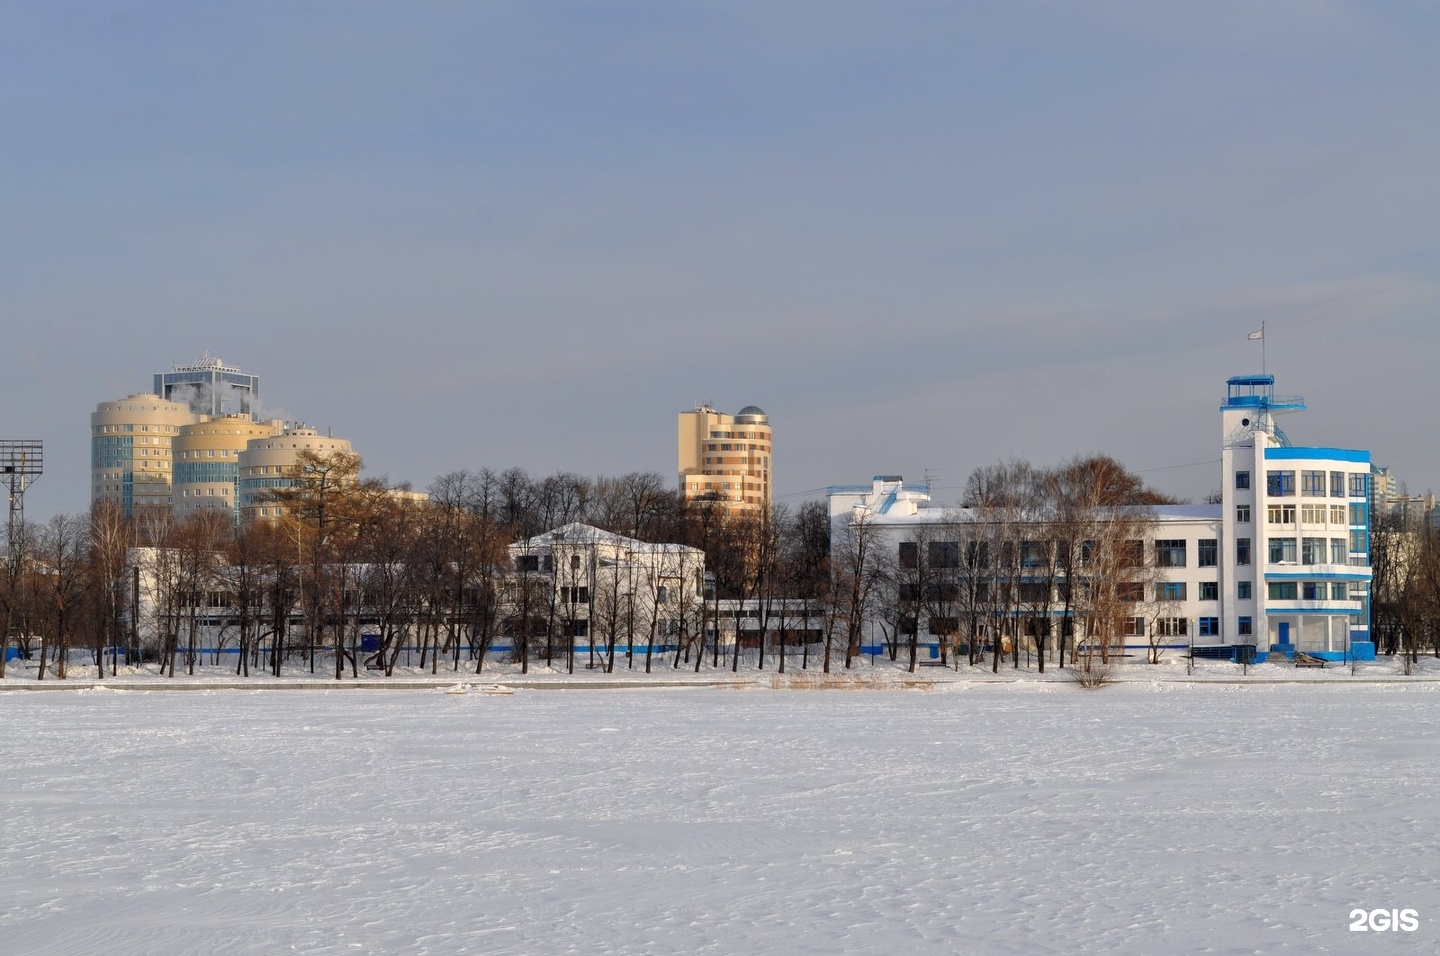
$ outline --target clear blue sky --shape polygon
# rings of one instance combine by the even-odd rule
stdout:
[[[768,3],[5,3],[0,6],[0,312],[0,438],[43,438],[48,470],[27,499],[32,519],[88,507],[88,417],[96,403],[150,388],[152,374],[210,351],[260,378],[267,410],[351,438],[371,472],[423,487],[444,471],[518,465],[536,473],[675,472],[675,414],[704,399],[729,412],[756,403],[772,415],[778,493],[787,496],[884,473],[931,474],[950,497],[974,467],[1017,455],[1044,464],[1091,451],[1111,453],[1167,491],[1197,498],[1218,486],[1219,403],[1227,376],[1259,370],[1262,350],[1245,336],[1266,323],[1268,369],[1311,410],[1284,424],[1297,443],[1369,448],[1416,491],[1440,485],[1440,453],[1431,427],[1439,393],[1440,5],[1428,2]]]

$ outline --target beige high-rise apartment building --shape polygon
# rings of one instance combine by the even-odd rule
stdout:
[[[207,510],[222,511],[233,520],[239,516],[239,460],[251,440],[273,436],[283,431],[284,423],[277,419],[257,423],[247,413],[203,417],[200,422],[182,426],[173,443],[173,498],[172,513],[176,520],[182,520],[198,512]]]
[[[721,503],[730,511],[746,511],[769,508],[772,498],[772,433],[767,414],[757,406],[746,406],[733,416],[719,412],[707,404],[679,414],[678,426],[678,463],[681,496],[687,501],[711,499]]]
[[[121,400],[100,403],[91,416],[92,475],[91,479],[92,503],[113,502],[127,515],[170,508],[172,503],[173,444],[183,427],[196,423],[201,418],[186,404],[167,400],[151,393],[138,393]]]
[[[276,520],[283,514],[283,507],[269,500],[271,492],[292,486],[301,451],[309,451],[319,455],[329,455],[338,452],[353,453],[353,448],[348,440],[320,434],[317,430],[306,426],[294,426],[271,436],[252,439],[238,457],[239,479],[238,485],[240,514],[244,520]]]

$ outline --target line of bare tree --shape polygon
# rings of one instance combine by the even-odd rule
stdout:
[[[392,674],[403,660],[422,669],[481,672],[488,652],[502,638],[527,665],[532,655],[576,665],[557,586],[533,591],[517,586],[509,545],[576,521],[646,542],[690,544],[708,554],[713,570],[700,607],[714,610],[724,598],[810,598],[818,608],[828,584],[828,521],[821,501],[752,515],[731,515],[716,501],[685,502],[658,474],[641,473],[593,479],[566,473],[536,478],[519,469],[451,472],[433,482],[426,501],[396,493],[383,479],[362,478],[358,455],[304,455],[289,487],[272,493],[269,501],[285,511],[280,519],[236,522],[228,511],[202,511],[180,522],[163,511],[127,516],[103,503],[84,516],[59,515],[43,525],[18,524],[7,537],[0,596],[6,640],[0,655],[0,678],[11,654],[32,663],[37,679],[62,678],[82,659],[89,674],[102,678],[126,665],[146,663],[169,676],[225,666],[239,675],[282,675],[289,665],[354,679],[363,668]],[[608,670],[615,666],[615,647],[627,647],[624,666],[636,666],[636,633],[641,634],[646,670],[660,647],[674,650],[671,667],[702,666],[708,641],[718,665],[718,641],[703,620],[686,621],[681,634],[661,633],[659,621],[637,621],[632,610],[628,621],[610,620]],[[598,629],[603,595],[586,595]],[[745,652],[763,662],[769,636]],[[742,655],[736,652],[725,662],[738,669]],[[783,646],[787,618],[777,613]]]
[[[493,647],[505,643],[525,669],[534,660],[576,668],[576,610],[559,602],[584,602],[589,652],[581,667],[716,670],[852,667],[867,647],[918,668],[922,645],[938,645],[941,665],[1020,666],[1023,654],[1042,671],[1051,663],[1100,670],[1142,619],[1155,661],[1160,652],[1158,573],[1145,551],[1155,504],[1167,501],[1108,456],[1078,458],[1050,469],[1015,460],[975,470],[958,504],[897,542],[890,530],[859,520],[832,533],[825,502],[734,515],[714,501],[683,501],[661,476],[645,473],[594,479],[566,473],[536,478],[519,469],[451,472],[432,483],[426,501],[394,494],[383,479],[361,478],[359,457],[343,454],[305,458],[292,486],[272,495],[286,513],[278,520],[235,523],[228,512],[203,512],[183,522],[157,512],[128,517],[102,504],[84,516],[59,515],[42,525],[18,524],[5,541],[0,600],[6,639],[0,654],[0,678],[12,653],[28,661],[38,679],[65,678],[79,660],[99,678],[142,662],[172,676],[206,667],[281,677],[288,665],[354,679],[364,668],[392,675],[399,665],[480,673]],[[688,544],[706,553],[707,580],[689,612],[671,619],[641,615],[613,575],[583,592],[561,572],[535,588],[511,566],[510,546],[574,521],[647,542]],[[1433,530],[1393,527],[1380,517],[1373,531],[1373,623],[1380,650],[1414,663],[1422,649],[1440,655],[1440,544]]]
[[[1371,629],[1378,653],[1389,656],[1401,655],[1405,671],[1408,675],[1423,651],[1440,657],[1440,530],[1430,523],[1410,523],[1400,514],[1382,513],[1373,516],[1370,530],[1371,582]]]

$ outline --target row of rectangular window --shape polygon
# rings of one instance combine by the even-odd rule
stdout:
[[[1307,537],[1299,539],[1299,563],[1304,565],[1329,564],[1348,564],[1350,550],[1363,551],[1364,545],[1363,532],[1354,532],[1355,540],[1349,541],[1343,538],[1329,538]],[[1274,564],[1297,563],[1297,539],[1293,537],[1275,537],[1268,540],[1268,562]]]
[[[1346,539],[1305,538],[1301,540],[1298,562],[1295,538],[1273,538],[1269,540],[1267,558],[1271,564],[1341,564],[1363,566],[1367,544],[1365,531],[1357,530],[1350,533],[1346,555]],[[1236,565],[1247,566],[1252,563],[1252,541],[1248,538],[1236,538]],[[1327,539],[1329,543],[1329,560],[1327,563],[1325,553]]]
[[[1348,538],[1294,537],[1273,537],[1268,540],[1267,561],[1273,564],[1352,564],[1351,554],[1362,555],[1367,551],[1366,531],[1359,529],[1351,531]],[[959,542],[929,542],[927,549],[928,566],[933,569],[958,569],[962,567],[962,555]],[[1187,566],[1187,542],[1180,539],[1164,539],[1155,541],[1155,565],[1164,568],[1183,568]],[[1018,551],[1008,547],[1009,556],[1018,558],[1019,567],[1044,567],[1049,555],[1048,543],[1043,542],[1022,542]],[[965,567],[990,567],[989,547],[985,542],[969,542],[963,554]],[[1218,539],[1200,539],[1197,543],[1197,568],[1218,566]],[[898,548],[899,566],[904,569],[918,569],[920,552],[918,542],[900,542]],[[1252,563],[1252,538],[1236,538],[1236,565],[1246,566]],[[1009,566],[1011,561],[1002,561],[1003,566]]]
[[[1189,634],[1189,619],[1181,617],[1160,617],[1154,621],[1154,635],[1162,637],[1183,637]],[[1196,618],[1196,632],[1199,637],[1216,637],[1220,635],[1220,622],[1218,617],[1212,616]],[[1128,637],[1144,637],[1146,633],[1146,620],[1143,616],[1126,619],[1124,634]]]
[[[1159,617],[1154,622],[1155,636],[1184,637],[1190,633],[1189,619],[1182,617]],[[959,632],[961,622],[956,617],[930,616],[927,622],[927,631],[933,635],[951,635]],[[1219,616],[1203,616],[1195,619],[1197,635],[1203,637],[1218,637],[1221,633]],[[1123,631],[1125,637],[1145,637],[1147,629],[1147,619],[1143,617],[1132,617],[1125,619]],[[913,616],[903,616],[897,622],[897,630],[903,634],[917,633],[919,621]],[[1246,616],[1238,618],[1238,629],[1241,636],[1253,635],[1253,618]],[[1071,621],[1064,621],[1061,626],[1067,636],[1075,632]],[[1026,632],[1034,634],[1036,627],[1049,627],[1045,623],[1033,623]]]
[[[1267,583],[1267,592],[1270,600],[1345,601],[1360,599],[1349,594],[1349,584],[1342,582],[1326,582],[1284,581]]]
[[[96,426],[97,433],[109,433],[113,434],[124,433],[133,433],[137,430],[135,424]],[[169,425],[155,425],[154,430],[158,433],[174,433],[178,432],[177,426]],[[148,432],[152,429],[150,425],[140,425],[138,429],[142,432]]]
[[[1335,471],[1305,470],[1300,472],[1300,495],[1308,497],[1325,497],[1327,493],[1331,497],[1347,497],[1358,498],[1367,497],[1368,475],[1364,473],[1350,473]],[[1296,472],[1292,470],[1269,470],[1266,474],[1267,494],[1274,497],[1287,497],[1296,495]],[[1241,490],[1249,489],[1251,485],[1250,471],[1236,471],[1235,476],[1235,488]]]
[[[990,548],[988,542],[967,542],[963,555],[959,541],[927,542],[927,561],[929,567],[939,569],[956,569],[964,567],[990,567]],[[1007,542],[1001,546],[1001,564],[1006,567],[1014,563],[1023,568],[1046,568],[1052,555],[1051,543],[1044,541],[1020,541],[1018,547]],[[1187,542],[1182,539],[1165,539],[1154,542],[1156,567],[1182,568],[1187,566]],[[1197,544],[1197,567],[1214,567],[1218,565],[1218,539],[1198,539]],[[907,569],[919,568],[919,542],[899,542],[897,556],[900,567]],[[1143,564],[1143,541],[1126,541],[1129,567]],[[1081,564],[1089,564],[1095,542],[1083,542],[1081,548]],[[1066,565],[1068,556],[1063,543],[1054,556],[1059,564]]]
[[[1368,502],[1353,502],[1347,506],[1335,505],[1323,505],[1301,505],[1298,514],[1301,524],[1347,525],[1351,527],[1365,527],[1368,522]],[[1267,505],[1267,520],[1269,524],[1285,525],[1294,524],[1297,514],[1295,505]],[[1250,523],[1252,519],[1252,510],[1249,504],[1237,504],[1235,512],[1236,522],[1242,524]]]
[[[963,595],[981,601],[988,601],[993,593],[1001,595],[1006,601],[1013,596],[1020,604],[1037,605],[1046,603],[1055,599],[1055,591],[1049,582],[1019,582],[1012,586],[1003,582],[992,589],[989,582],[977,582],[973,593],[964,593],[958,583],[951,581],[931,581],[924,584],[911,581],[900,583],[898,593],[901,600],[907,602],[925,601],[942,603],[959,601]],[[1154,587],[1157,602],[1182,602],[1188,600],[1188,584],[1184,582],[1161,582]],[[1146,591],[1144,582],[1123,582],[1117,585],[1116,595],[1119,600],[1130,603],[1143,603]],[[1198,582],[1198,601],[1219,601],[1218,581]],[[1252,599],[1251,581],[1237,582],[1237,598]]]
[[[1186,545],[1185,540],[1156,540],[1155,545],[1156,567],[1182,568],[1187,566]],[[1197,567],[1216,567],[1218,563],[1218,539],[1198,539],[1197,544]]]
[[[1181,617],[1163,617],[1156,620],[1154,630],[1156,636],[1182,637],[1188,635],[1188,619]],[[1220,620],[1217,616],[1204,616],[1196,619],[1196,634],[1201,637],[1221,637]],[[1144,637],[1146,633],[1146,619],[1141,617],[1127,619],[1124,632],[1126,637]],[[1241,637],[1253,635],[1253,618],[1249,616],[1238,617],[1237,627],[1238,633]]]
[[[1162,582],[1156,586],[1157,601],[1186,601],[1188,596],[1188,586],[1186,582]],[[1214,601],[1219,600],[1218,581],[1198,582],[1198,601]],[[1245,585],[1249,582],[1239,582]]]

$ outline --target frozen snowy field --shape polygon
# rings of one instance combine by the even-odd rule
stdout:
[[[1089,693],[1064,684],[956,685],[931,692],[659,689],[518,692],[512,697],[420,691],[80,691],[0,694],[5,735],[0,750],[0,952],[89,954],[306,953],[927,953],[1434,952],[1440,949],[1440,685],[1278,686],[1123,685]],[[1416,931],[1350,932],[1355,908],[1417,909]]]

